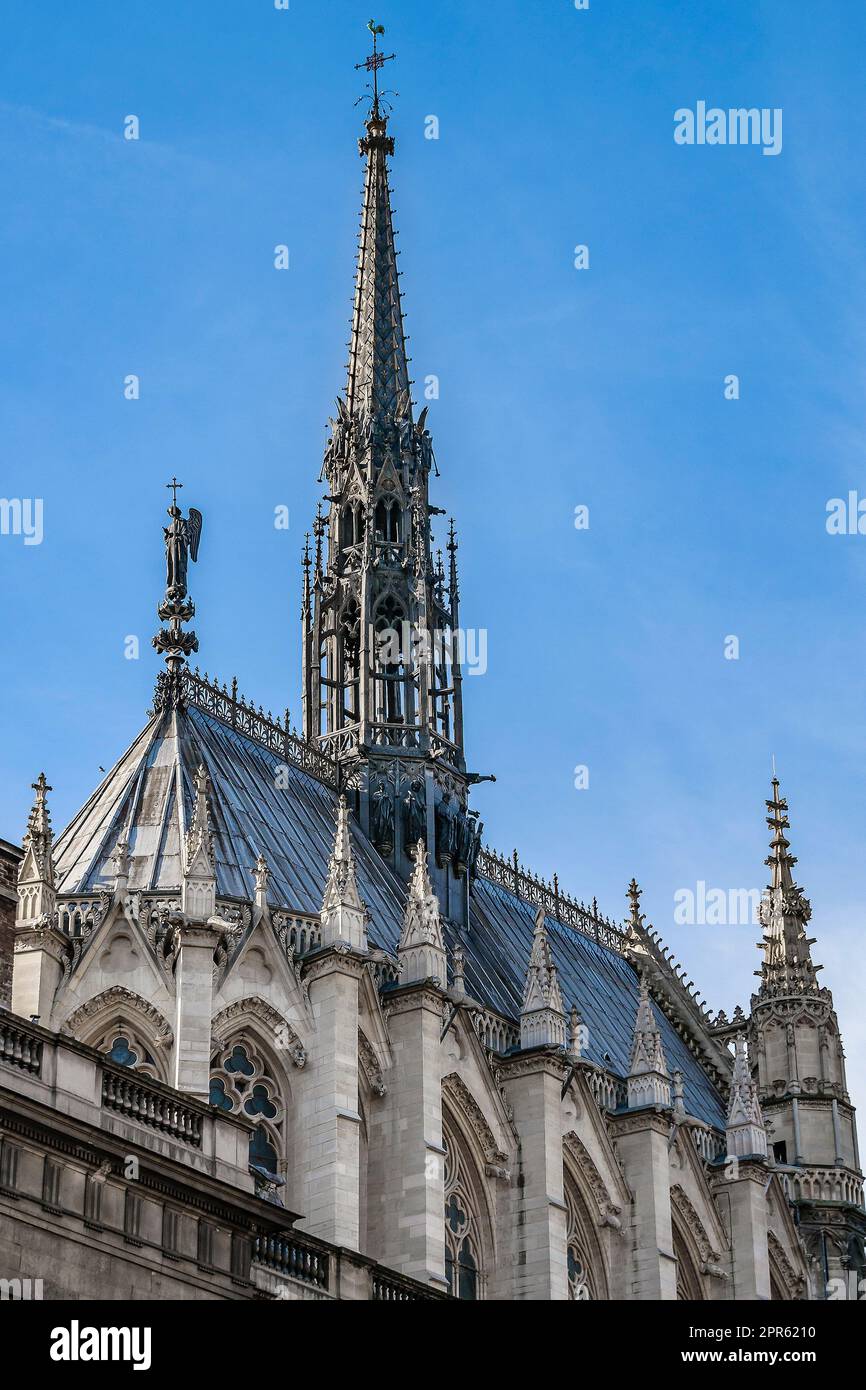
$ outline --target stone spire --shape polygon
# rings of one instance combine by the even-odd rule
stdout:
[[[346,399],[349,416],[363,411],[372,418],[381,413],[394,418],[402,405],[408,405],[410,387],[392,215],[387,160],[394,152],[394,138],[387,134],[388,117],[382,113],[377,91],[366,125],[366,132],[359,142],[359,152],[366,162]]]
[[[53,918],[56,896],[52,855],[53,835],[46,793],[52,791],[43,771],[32,786],[36,794],[23,843],[24,856],[19,867],[17,921],[19,925],[29,924]]]
[[[188,919],[206,921],[214,916],[216,908],[216,872],[209,801],[209,780],[205,766],[200,763],[196,776],[196,793],[192,820],[185,838],[184,853],[184,870],[182,888],[182,911]]]
[[[768,1154],[768,1142],[755,1087],[752,1080],[745,1036],[740,1033],[736,1039],[736,1049],[726,1124],[727,1152],[728,1156],[766,1158]]]
[[[785,834],[789,827],[787,801],[779,795],[779,779],[774,775],[772,782],[773,797],[766,802],[768,812],[767,823],[772,832],[770,853],[765,862],[771,870],[770,882],[765,892],[759,912],[764,934],[759,946],[764,952],[759,993],[762,997],[821,993],[816,974],[822,968],[813,964],[809,950],[815,939],[807,936],[805,927],[811,916],[811,905],[793,879],[792,869],[798,860],[790,853],[790,844]]]
[[[447,982],[447,961],[440,920],[438,899],[433,891],[427,866],[427,853],[423,841],[419,839],[414,853],[414,868],[409,884],[403,926],[397,952],[400,963],[400,984],[406,984],[436,979],[444,989]]]
[[[642,976],[627,1085],[628,1105],[631,1109],[649,1106],[660,1106],[669,1107],[671,1103],[671,1085],[660,1033],[651,1004],[646,979]]]
[[[341,796],[338,803],[335,841],[329,864],[321,912],[321,943],[323,947],[342,944],[360,951],[367,951],[366,921],[367,911],[358,889],[349,826],[349,814],[345,796]]]
[[[440,512],[430,501],[430,476],[437,472],[425,405],[416,418],[412,399],[387,165],[394,149],[385,97],[377,82],[384,57],[376,47],[362,66],[371,74],[371,104],[360,143],[365,172],[346,385],[332,417],[320,477],[327,485],[325,509],[314,522],[315,551],[301,612],[304,739],[350,770],[359,792],[355,811],[359,827],[406,884],[412,876],[417,838],[424,837],[431,881],[451,920],[468,926],[468,885],[478,847],[477,824],[469,809],[468,787],[479,778],[468,775],[463,748],[462,682],[456,542],[452,533],[449,575],[437,567],[431,519]],[[399,750],[400,773],[395,775],[395,750]]]
[[[539,908],[536,915],[535,930],[524,989],[520,1018],[521,1048],[528,1048],[543,1045],[566,1046],[566,1021],[556,968],[552,957],[543,908]]]

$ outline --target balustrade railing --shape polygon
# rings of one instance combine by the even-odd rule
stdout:
[[[293,1236],[263,1236],[256,1239],[254,1245],[253,1259],[275,1273],[303,1282],[325,1291],[329,1288],[330,1272],[330,1261],[327,1254],[302,1242]]]
[[[559,890],[557,878],[549,885],[521,867],[516,856],[509,859],[483,847],[479,852],[476,864],[476,873],[509,890],[528,903],[543,907],[545,912],[564,925],[618,952],[622,952],[626,940],[624,932],[609,919],[599,914],[594,904],[591,909]]]
[[[37,1077],[41,1076],[43,1044],[42,1040],[17,1023],[13,1023],[10,1016],[0,1013],[0,1062],[20,1069]]]
[[[477,1035],[484,1046],[494,1052],[505,1053],[510,1049],[519,1046],[520,1038],[519,1025],[488,1009],[479,1009],[472,1012],[472,1022]]]
[[[233,680],[231,688],[200,675],[198,669],[184,668],[181,677],[181,698],[188,704],[217,719],[278,755],[287,763],[311,775],[332,788],[337,786],[337,767],[335,762],[317,746],[305,742],[290,725],[288,710],[281,724],[270,712],[266,714],[261,706],[257,709],[238,694],[237,682]],[[159,683],[154,703],[159,708],[161,695]]]
[[[791,1171],[783,1171],[781,1175],[786,1194],[791,1201],[820,1201],[843,1202],[862,1208],[863,1204],[863,1178],[850,1170],[842,1169],[805,1167]]]
[[[150,1084],[134,1074],[103,1064],[102,1093],[102,1106],[117,1112],[127,1118],[137,1121],[196,1148],[202,1148],[202,1115],[196,1110],[162,1091],[158,1084]]]
[[[599,1068],[593,1068],[587,1072],[589,1084],[598,1106],[603,1110],[614,1111],[623,1106],[627,1103],[627,1089],[625,1080]]]
[[[321,942],[321,924],[319,918],[307,917],[278,911],[272,914],[272,919],[277,935],[288,955],[301,956],[318,947]]]
[[[371,1301],[409,1302],[418,1301],[431,1301],[444,1296],[433,1291],[428,1292],[414,1284],[402,1281],[399,1276],[376,1269],[371,1276]]]

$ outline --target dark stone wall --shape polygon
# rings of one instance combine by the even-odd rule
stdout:
[[[21,849],[6,841],[0,839],[0,1006],[11,1007],[13,943],[16,903],[16,887],[18,866],[22,857]]]

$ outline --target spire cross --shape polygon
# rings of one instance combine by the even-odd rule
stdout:
[[[171,482],[167,483],[166,487],[173,490],[173,506],[177,507],[177,490],[183,487],[183,484],[178,482],[174,474]]]
[[[373,103],[372,114],[376,117],[379,113],[379,100],[378,73],[385,63],[394,59],[396,54],[385,55],[378,51],[377,43],[379,35],[384,35],[385,30],[383,25],[378,25],[371,19],[367,26],[373,37],[373,52],[362,62],[355,65],[355,70],[364,69],[373,75]]]

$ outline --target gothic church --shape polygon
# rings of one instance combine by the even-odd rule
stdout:
[[[66,829],[54,837],[45,775],[38,776],[22,853],[0,841],[7,881],[17,866],[11,993],[0,1010],[0,1279],[42,1279],[45,1298],[375,1300],[737,1300],[855,1298],[865,1274],[863,1187],[838,1019],[811,955],[810,905],[793,879],[786,804],[775,781],[767,804],[771,839],[759,987],[733,1020],[708,1011],[643,916],[636,882],[619,925],[484,846],[464,749],[457,535],[451,523],[442,557],[432,538],[434,455],[426,411],[413,412],[390,203],[388,117],[376,92],[360,144],[365,176],[348,377],[323,463],[325,494],[301,568],[302,726],[299,732],[188,664],[197,647],[189,582],[203,527],[200,513],[171,504],[166,532],[167,582],[155,645],[164,660],[147,723]]]

